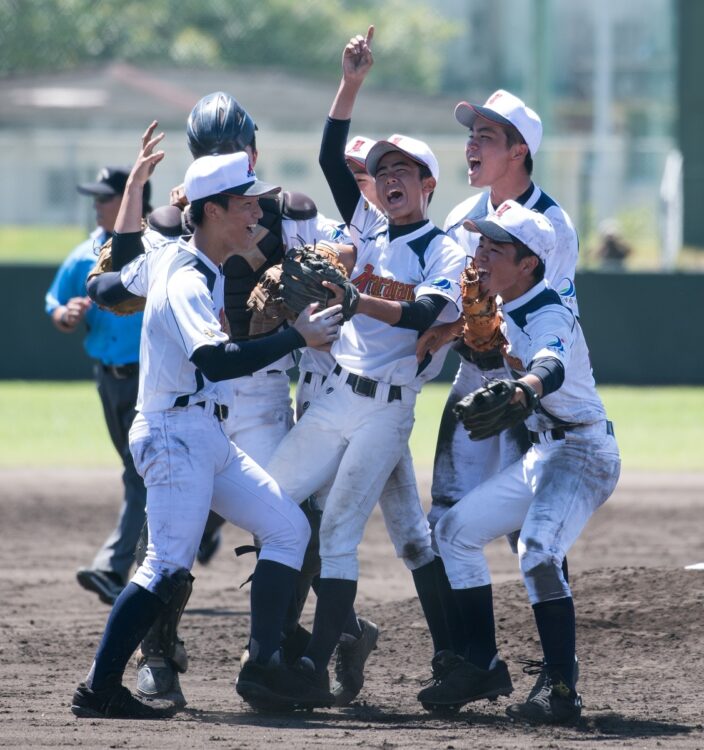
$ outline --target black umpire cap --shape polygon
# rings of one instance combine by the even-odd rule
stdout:
[[[127,180],[130,172],[129,168],[111,166],[107,166],[100,169],[96,177],[96,182],[82,183],[77,185],[77,189],[79,193],[96,197],[102,197],[109,198],[115,196],[121,196],[124,192]],[[149,181],[144,185],[143,196],[143,203],[145,210],[149,210],[149,204],[151,192],[151,186]]]

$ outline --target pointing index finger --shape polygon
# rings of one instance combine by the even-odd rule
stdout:
[[[374,25],[370,25],[368,29],[368,30],[365,41],[367,45],[367,46],[371,46],[371,43],[373,39],[374,33],[375,28]]]

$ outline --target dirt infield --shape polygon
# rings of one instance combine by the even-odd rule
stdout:
[[[234,681],[248,626],[248,589],[238,587],[250,572],[252,560],[233,556],[232,547],[249,540],[243,533],[228,527],[221,551],[208,568],[195,567],[196,585],[181,628],[191,656],[191,668],[181,680],[190,706],[170,722],[135,722],[75,720],[68,709],[72,691],[88,669],[109,610],[75,583],[75,568],[89,563],[96,547],[110,528],[119,503],[118,471],[1,471],[0,475],[1,563],[4,573],[0,586],[0,747],[191,748],[262,748],[276,743],[288,748],[570,748],[643,747],[704,748],[701,677],[704,672],[704,572],[684,571],[683,565],[704,559],[704,475],[624,475],[615,496],[597,513],[569,557],[578,621],[578,645],[585,710],[579,726],[568,729],[531,728],[512,724],[503,712],[507,701],[475,703],[452,720],[429,716],[415,700],[420,681],[428,676],[431,648],[407,570],[394,557],[378,514],[372,518],[363,546],[358,611],[381,625],[379,647],[369,660],[365,689],[351,708],[275,717],[251,713],[234,692]],[[534,678],[521,674],[517,659],[538,657],[539,648],[531,613],[516,572],[516,562],[502,539],[490,548],[501,653],[510,666],[518,699],[528,691]],[[130,666],[125,684],[132,685],[135,671]]]

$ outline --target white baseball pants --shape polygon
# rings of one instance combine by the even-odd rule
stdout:
[[[148,590],[155,590],[160,579],[182,568],[191,570],[210,507],[227,520],[257,536],[263,544],[260,559],[268,559],[299,570],[310,534],[309,524],[301,510],[279,487],[264,470],[229,440],[213,413],[213,406],[210,402],[205,409],[196,405],[154,413],[137,415],[130,431],[130,445],[136,468],[144,479],[147,490],[147,513],[149,541],[145,559],[131,580]]]
[[[608,499],[616,485],[620,471],[619,451],[614,436],[607,434],[605,421],[569,431],[561,441],[542,433],[540,443],[534,446],[519,460],[470,492],[444,514],[435,527],[435,536],[452,589],[472,588],[489,584],[491,580],[483,549],[490,541],[517,528],[521,529],[518,546],[519,563],[531,604],[572,596],[561,570],[562,561],[595,510]]]

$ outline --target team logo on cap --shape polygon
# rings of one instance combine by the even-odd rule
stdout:
[[[485,105],[485,106],[489,106],[493,104],[497,100],[502,98],[502,93],[500,92],[495,92],[487,101]]]
[[[256,177],[255,176],[255,172],[251,162],[248,162],[247,177],[252,178]]]
[[[98,172],[97,179],[99,181],[106,181],[109,179],[110,173],[108,169],[104,167]]]
[[[364,145],[364,141],[361,139],[357,139],[354,143],[349,150],[351,152],[355,152],[360,151],[363,145]]]
[[[506,211],[507,211],[511,208],[511,204],[507,202],[505,202],[496,210],[495,215],[499,218],[501,218]]]

